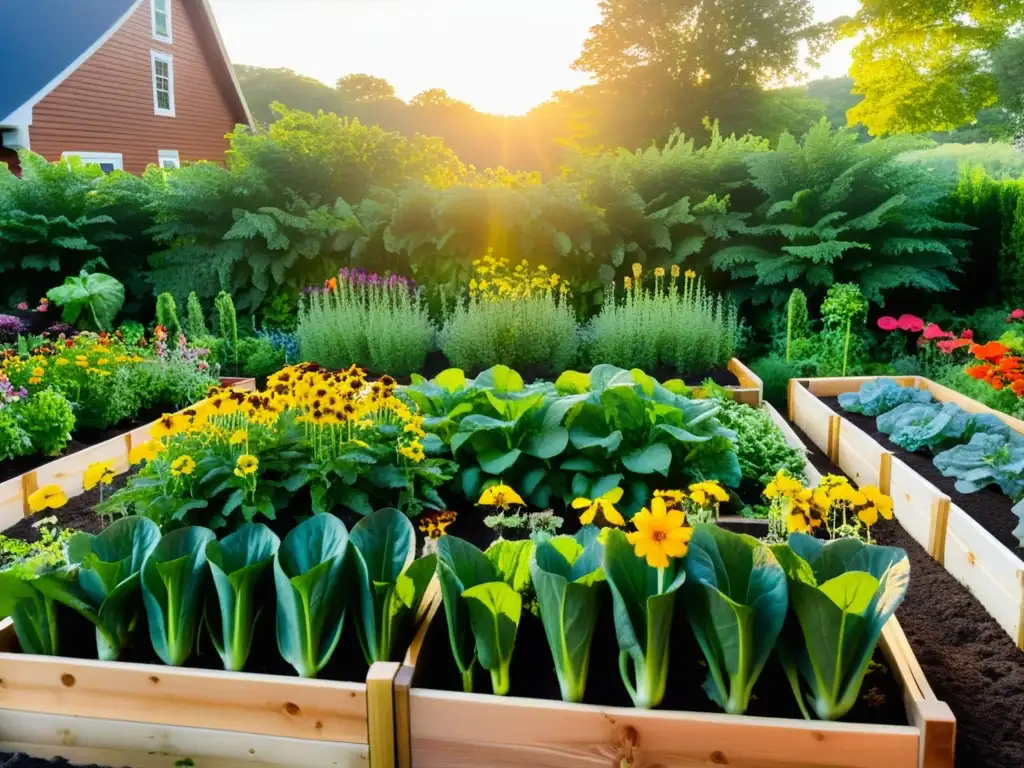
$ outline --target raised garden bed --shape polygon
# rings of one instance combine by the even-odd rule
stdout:
[[[134,446],[150,440],[149,431],[154,422],[149,422],[104,441],[49,462],[37,468],[0,483],[0,530],[8,528],[29,513],[28,498],[34,491],[43,486],[53,484],[59,485],[69,499],[83,492],[83,473],[90,464],[101,461],[112,461],[116,473],[121,474],[129,469],[128,456]],[[255,387],[255,379],[221,379],[221,384],[245,391],[252,391]]]
[[[891,674],[877,673],[867,679],[862,690],[871,692],[850,714],[849,723],[801,720],[780,668],[769,665],[755,690],[748,716],[720,715],[698,688],[706,668],[681,611],[676,611],[673,660],[669,672],[669,694],[660,710],[632,709],[615,672],[617,648],[611,623],[610,599],[598,622],[591,659],[591,680],[584,704],[561,702],[539,621],[525,612],[513,664],[511,697],[463,692],[450,654],[444,612],[438,595],[395,680],[395,710],[399,766],[485,765],[494,768],[529,765],[547,768],[600,765],[648,766],[665,765],[726,765],[752,768],[770,765],[816,768],[952,768],[956,723],[950,709],[934,695],[895,617],[884,626],[877,658]],[[771,412],[793,446],[804,448],[798,436],[772,408]],[[813,481],[820,475],[809,463],[806,471]],[[487,690],[483,676],[474,690]]]
[[[843,412],[838,406],[830,407],[831,399],[845,392],[855,392],[874,376],[839,379],[793,380],[790,386],[790,417],[826,455],[856,482],[876,484],[893,498],[895,516],[910,535],[980,601],[1020,648],[1024,650],[1024,564],[1008,532],[1016,523],[1010,500],[998,492],[986,491],[968,495],[957,493],[952,479],[942,477],[927,457],[905,452],[873,428],[874,419]],[[929,390],[938,402],[954,402],[969,413],[992,413],[1014,430],[1024,434],[1024,423],[922,377],[893,377],[900,384]]]

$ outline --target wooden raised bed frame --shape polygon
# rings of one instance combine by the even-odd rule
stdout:
[[[731,358],[728,364],[728,370],[737,377],[740,385],[729,388],[734,392],[736,401],[755,407],[760,406],[763,398],[763,381],[737,358]]]
[[[434,601],[394,681],[397,761],[399,768],[449,768],[453,766],[500,768],[590,768],[597,766],[652,768],[724,765],[736,768],[953,768],[956,720],[948,706],[936,698],[895,617],[884,626],[880,645],[903,688],[909,726],[869,725],[596,706],[541,700],[414,688],[416,667],[431,620],[444,621],[439,594]],[[800,439],[769,404],[764,406],[794,447],[804,449]],[[807,471],[814,481],[819,475],[808,462]],[[592,674],[617,674],[612,670],[591,670]],[[549,659],[537,659],[537,664],[548,665]]]
[[[128,454],[136,446],[150,440],[149,431],[153,422],[58,459],[0,484],[0,531],[10,527],[29,514],[28,497],[39,488],[49,484],[59,485],[69,499],[84,492],[82,481],[85,468],[98,461],[112,461],[116,474],[121,474],[129,470]],[[255,379],[221,379],[222,384],[245,391],[254,391]]]
[[[833,462],[858,483],[874,484],[893,498],[895,516],[911,536],[937,561],[974,595],[1012,638],[1020,649],[1024,650],[1024,560],[1005,546],[951,501],[950,497],[921,477],[865,432],[823,404],[818,398],[858,391],[862,384],[879,376],[791,380],[789,391],[789,417]],[[929,390],[938,402],[953,402],[970,413],[991,413],[1019,433],[1024,434],[1024,422],[1009,415],[992,409],[964,395],[923,377],[889,377],[904,385]]]

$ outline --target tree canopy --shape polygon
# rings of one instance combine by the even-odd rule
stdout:
[[[385,79],[367,74],[349,74],[338,79],[336,87],[341,94],[351,102],[360,103],[388,100],[396,98],[394,86]]]

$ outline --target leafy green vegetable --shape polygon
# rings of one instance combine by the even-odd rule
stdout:
[[[78,277],[67,277],[63,285],[48,291],[47,296],[51,301],[63,308],[63,320],[67,323],[74,324],[81,320],[83,325],[91,330],[112,330],[114,319],[124,303],[125,293],[123,284],[112,276],[98,273],[89,273],[83,269]]]
[[[528,590],[531,584],[530,561],[534,546],[533,542],[529,539],[517,540],[513,541],[500,538],[491,544],[485,552],[485,556],[490,560],[494,567],[498,580],[504,581],[518,593],[523,594]]]
[[[341,520],[330,514],[318,514],[299,524],[285,538],[275,555],[274,574],[277,596],[277,642],[280,653],[296,670],[301,677],[314,678],[330,660],[340,639],[347,606],[346,592],[341,588],[345,561],[348,549],[348,533]]]
[[[192,653],[199,621],[206,580],[208,576],[206,550],[208,544],[215,541],[215,534],[208,529],[200,527],[186,527],[166,534],[145,560],[141,573],[142,591],[154,650],[166,665],[182,666]]]
[[[466,589],[461,596],[467,604],[478,656],[482,667],[491,672],[493,692],[497,695],[507,695],[510,687],[509,669],[522,609],[522,596],[505,582],[489,582]]]
[[[57,655],[59,647],[59,625],[57,619],[57,607],[53,598],[40,591],[35,586],[35,579],[24,579],[10,571],[2,571],[0,575],[0,618],[11,618],[22,652],[40,655]]]
[[[560,536],[537,544],[529,564],[533,584],[536,592],[540,614],[554,662],[563,700],[571,702],[581,702],[585,693],[590,657],[591,643],[598,615],[600,583],[604,580],[601,546],[595,541],[585,547],[572,537]]]
[[[841,539],[826,543],[804,534],[791,534],[787,545],[774,545],[772,549],[786,573],[797,630],[792,624],[779,640],[778,652],[801,710],[809,718],[808,703],[819,719],[834,720],[846,714],[855,703],[883,627],[904,599],[909,581],[909,561],[904,550],[865,544],[856,539]]]
[[[968,443],[959,445],[936,455],[933,460],[935,465],[945,477],[956,477],[955,488],[960,493],[973,493],[991,484],[997,484],[1002,492],[1013,499],[1019,499],[1024,493],[1024,440],[1016,435],[1006,435],[979,433],[972,436]]]
[[[462,677],[464,692],[472,692],[472,671],[477,659],[477,652],[471,630],[468,609],[462,602],[462,597],[466,590],[499,580],[496,571],[490,560],[474,545],[452,536],[441,536],[437,546],[437,574],[441,588],[453,657]]]
[[[765,410],[737,402],[723,402],[717,416],[723,426],[736,434],[735,448],[743,479],[754,481],[762,486],[767,485],[780,469],[785,469],[794,478],[805,479],[804,471],[806,464],[805,454],[787,443],[784,435]]]
[[[412,523],[406,515],[395,509],[382,509],[369,514],[353,527],[350,536],[357,579],[360,587],[358,633],[367,663],[393,660],[396,644],[408,635],[414,618],[436,568],[434,555],[415,560],[415,534]]]
[[[929,391],[908,387],[903,387],[891,379],[881,378],[865,382],[858,392],[840,394],[838,400],[841,407],[848,411],[871,416],[877,416],[893,409],[897,406],[908,403],[931,403],[934,399]]]
[[[207,604],[206,621],[213,642],[227,670],[240,672],[244,667],[250,652],[254,626],[260,611],[255,609],[256,589],[270,568],[280,544],[278,537],[265,525],[246,523],[220,541],[210,541],[206,546],[206,554],[216,592],[216,606],[212,598]],[[215,615],[214,607],[220,607]]]
[[[62,574],[55,573],[42,576],[35,582],[38,589],[51,598],[77,611],[95,625],[99,660],[115,661],[128,642],[130,634],[136,625],[142,605],[140,590],[142,565],[161,539],[158,526],[146,517],[125,517],[116,521],[99,534],[80,533],[73,536],[68,545],[68,565],[77,569],[77,579],[69,580]]]
[[[788,610],[788,597],[786,576],[778,561],[767,546],[750,536],[732,533],[715,525],[696,525],[684,563],[687,577],[684,589],[687,600],[687,615],[709,667],[709,673],[703,687],[712,700],[730,714],[743,714],[748,706],[752,690],[781,632]]]
[[[645,559],[636,556],[624,533],[614,529],[609,531],[605,545],[603,564],[605,575],[612,592],[616,633],[620,650],[619,659],[620,675],[636,707],[643,708],[657,707],[664,695],[669,661],[670,634],[677,592],[685,580],[686,572],[673,562],[663,573],[647,565]],[[632,676],[628,667],[628,661],[632,661]]]

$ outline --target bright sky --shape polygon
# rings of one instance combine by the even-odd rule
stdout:
[[[571,69],[591,26],[599,21],[598,0],[210,0],[233,62],[268,67],[285,67],[333,85],[343,74],[366,73],[382,77],[393,83],[399,97],[406,100],[427,88],[442,87],[454,98],[468,102],[481,111],[503,114],[521,114],[549,98],[554,90],[570,90],[584,84],[588,77]],[[818,72],[826,76],[846,73],[852,44],[848,40],[829,55]],[[819,18],[826,19],[856,11],[859,0],[814,0]]]

